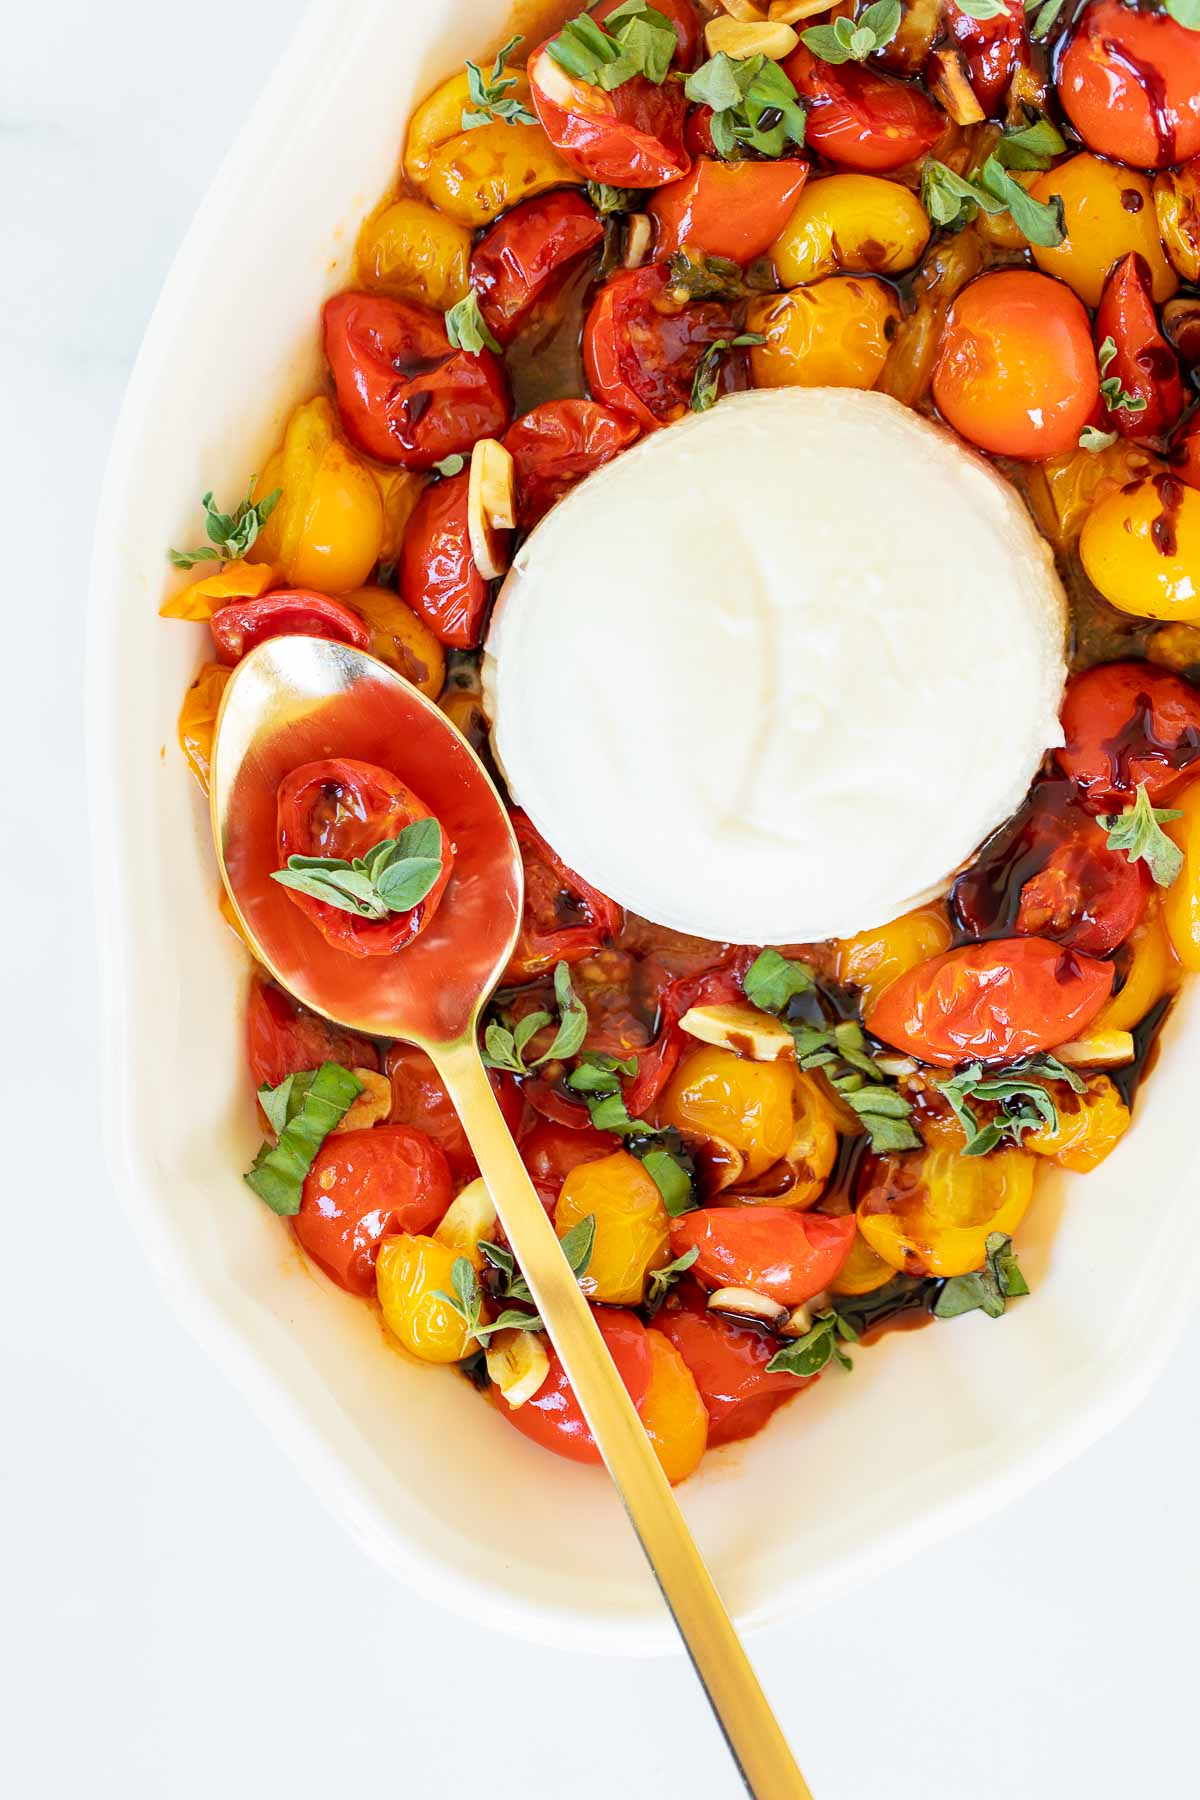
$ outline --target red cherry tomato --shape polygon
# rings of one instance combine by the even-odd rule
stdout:
[[[430,1057],[415,1046],[398,1043],[389,1046],[384,1059],[384,1071],[391,1082],[392,1102],[388,1123],[404,1125],[431,1138],[444,1153],[456,1188],[464,1185],[478,1173],[476,1161],[457,1113]],[[511,1131],[519,1132],[525,1107],[519,1088],[511,1077],[491,1070],[489,1079]]]
[[[700,40],[700,25],[698,15],[690,0],[654,0],[654,8],[674,25],[678,46],[674,61],[676,66],[690,73],[695,66]],[[591,16],[601,24],[626,0],[603,0],[592,9]]]
[[[574,963],[591,954],[620,929],[622,909],[569,868],[559,858],[523,812],[513,810],[510,817],[522,856],[525,889],[523,916],[517,943],[503,980],[510,985],[529,981],[553,968],[560,961]]]
[[[469,471],[465,471],[425,487],[414,507],[401,544],[397,574],[397,586],[403,601],[423,619],[441,642],[452,647],[470,649],[479,645],[490,589],[475,562],[471,549],[468,517]]]
[[[300,766],[280,782],[277,801],[279,867],[284,868],[290,855],[343,858],[351,862],[385,839],[396,837],[409,824],[434,817],[429,808],[393,773],[376,765],[345,758],[331,758]],[[380,919],[369,919],[340,909],[292,888],[284,888],[289,899],[299,907],[334,947],[354,956],[393,954],[414,940],[434,917],[452,872],[456,847],[442,834],[442,870],[430,892],[416,906]]]
[[[950,307],[939,343],[933,377],[933,398],[946,421],[965,438],[989,452],[1020,458],[1043,458],[1077,449],[1080,433],[1095,413],[1099,398],[1099,378],[1087,312],[1072,290],[1051,277],[1026,269],[1008,269],[979,276],[961,292]]]
[[[693,106],[687,116],[684,132],[685,149],[691,157],[714,157],[718,155],[711,129],[713,110],[706,105]]]
[[[510,1408],[496,1389],[492,1389],[495,1407],[517,1430],[543,1447],[569,1459],[584,1463],[599,1463],[600,1456],[556,1351],[547,1339],[545,1345],[550,1369],[538,1392],[517,1409]],[[650,1384],[651,1354],[642,1322],[630,1311],[602,1307],[595,1312],[596,1321],[621,1378],[636,1408],[642,1405]]]
[[[353,444],[380,461],[426,471],[450,454],[467,454],[478,439],[501,436],[512,414],[507,381],[501,361],[486,348],[476,355],[451,347],[442,315],[420,305],[383,296],[349,292],[337,295],[324,305],[324,351],[332,372],[342,424]]]
[[[534,109],[551,142],[567,162],[587,179],[617,186],[656,187],[685,173],[689,162],[682,135],[687,106],[681,81],[670,79],[659,87],[638,74],[609,92],[573,77],[550,57],[544,45],[531,55],[527,69]]]
[[[1153,804],[1163,802],[1182,772],[1200,759],[1200,692],[1182,678],[1141,661],[1100,665],[1070,679],[1061,715],[1066,743],[1054,753],[1061,768],[1079,787],[1085,806],[1093,812],[1117,812],[1133,802],[1136,788],[1143,783]]]
[[[1186,485],[1200,489],[1200,415],[1196,413],[1172,449],[1171,460],[1173,470]]]
[[[1093,956],[1104,956],[1124,941],[1139,920],[1147,895],[1144,866],[1107,847],[1107,835],[1081,805],[1072,782],[1052,780],[1040,783],[1013,819],[991,838],[952,889],[952,906],[962,928],[974,936],[1038,935]]]
[[[570,488],[593,470],[610,461],[640,436],[638,422],[628,415],[595,401],[571,399],[545,402],[515,421],[502,440],[514,459],[519,528],[530,530]]]
[[[1059,61],[1056,79],[1060,101],[1090,150],[1142,168],[1162,168],[1189,160],[1200,151],[1200,35],[1161,12],[1135,10],[1117,0],[1096,0],[1081,16]]]
[[[671,1249],[676,1258],[697,1246],[699,1253],[690,1273],[709,1290],[730,1286],[749,1288],[787,1307],[799,1306],[826,1288],[841,1269],[854,1241],[856,1226],[853,1216],[834,1217],[782,1207],[765,1205],[712,1207],[695,1210],[671,1221]]]
[[[260,643],[280,635],[306,635],[348,644],[363,651],[369,647],[369,633],[361,618],[343,603],[314,591],[278,589],[257,598],[228,601],[211,616],[210,627],[220,662],[233,666]]]
[[[806,162],[797,159],[774,161],[722,161],[702,156],[687,175],[656,191],[645,208],[656,223],[655,258],[661,262],[684,246],[744,264],[764,255],[783,229],[795,206],[809,170]]]
[[[305,1008],[279,988],[256,976],[252,981],[247,1011],[247,1058],[256,1087],[276,1087],[290,1074],[317,1069],[325,1062],[336,1062],[349,1069],[379,1070],[379,1052],[371,1040],[344,1029]]]
[[[1131,253],[1118,260],[1106,281],[1094,320],[1094,339],[1098,355],[1107,338],[1111,339],[1117,351],[1103,372],[1107,379],[1117,378],[1124,393],[1146,404],[1135,412],[1124,407],[1105,411],[1103,425],[1128,437],[1143,438],[1164,435],[1173,429],[1184,409],[1185,395],[1176,354],[1160,331],[1152,294],[1152,280],[1148,264],[1140,254]]]
[[[972,90],[985,116],[994,117],[1001,111],[1024,41],[1024,8],[1021,0],[1006,0],[1008,11],[988,19],[977,19],[960,10],[953,0],[947,0],[944,17],[952,40],[963,56]]]
[[[677,302],[669,296],[670,278],[664,266],[656,265],[615,275],[600,290],[586,319],[583,342],[584,360],[591,392],[599,400],[634,417],[646,431],[686,414],[698,365],[709,347],[719,339],[731,339],[739,332],[734,307],[720,301]],[[727,357],[722,366],[723,385],[735,379],[736,357]]]
[[[626,1101],[631,1117],[643,1117],[667,1084],[685,1048],[694,1041],[679,1028],[679,1021],[692,1006],[726,1004],[744,999],[743,978],[755,955],[753,949],[732,950],[715,966],[667,982],[658,993],[657,1037],[647,1050],[638,1052],[638,1072],[626,1089]]]
[[[1078,1035],[1093,1019],[1111,992],[1115,966],[1035,936],[994,940],[953,949],[917,966],[887,986],[866,1013],[868,1029],[884,1042],[924,1062],[947,1067],[974,1060],[1008,1061],[1053,1049]]]
[[[577,1166],[612,1155],[617,1144],[612,1137],[582,1123],[580,1128],[542,1118],[522,1139],[520,1145],[522,1159],[548,1211],[552,1213],[566,1176]],[[582,1113],[585,1122],[588,1114]]]
[[[942,114],[918,88],[853,61],[837,67],[819,60],[801,43],[781,65],[801,97],[809,103],[806,146],[839,167],[859,172],[886,172],[923,156],[946,128]]]
[[[375,1293],[374,1266],[381,1239],[401,1232],[422,1233],[439,1221],[454,1198],[450,1172],[441,1150],[423,1134],[395,1124],[327,1136],[305,1179],[300,1209],[292,1221],[296,1236],[308,1255],[347,1291],[364,1297]]]
[[[654,1326],[671,1340],[690,1369],[710,1418],[708,1442],[710,1447],[752,1436],[785,1399],[811,1383],[784,1372],[767,1373],[767,1366],[779,1345],[760,1330],[707,1310],[705,1295],[694,1283],[686,1282],[673,1291],[654,1318]]]
[[[523,202],[488,227],[471,253],[470,282],[477,295],[484,320],[498,341],[507,345],[519,333],[531,308],[548,294],[570,264],[604,237],[604,227],[594,209],[575,190],[557,190]]]

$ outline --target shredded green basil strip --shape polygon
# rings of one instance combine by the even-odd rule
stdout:
[[[362,1090],[362,1084],[347,1068],[329,1061],[316,1070],[290,1075],[274,1089],[260,1088],[258,1097],[279,1141],[272,1147],[264,1143],[244,1180],[275,1213],[290,1217],[299,1212],[304,1180],[324,1140],[344,1116]]]

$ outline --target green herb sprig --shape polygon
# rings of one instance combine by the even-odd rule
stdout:
[[[477,293],[472,289],[464,298],[448,310],[445,316],[445,327],[451,346],[478,357],[485,348],[495,353],[502,353],[502,347],[490,330],[483,318]]]
[[[469,91],[473,107],[462,109],[460,123],[463,130],[477,129],[495,121],[511,125],[536,123],[536,116],[511,93],[518,85],[516,76],[506,72],[506,60],[524,40],[519,33],[513,37],[497,52],[489,78],[485,78],[479,67],[469,59],[466,63]]]
[[[810,28],[801,34],[803,43],[816,56],[827,63],[838,65],[850,61],[861,62],[891,42],[896,35],[902,16],[901,0],[876,0],[856,20],[840,17],[832,24]]]
[[[466,1324],[470,1336],[484,1348],[495,1333],[507,1329],[526,1331],[545,1329],[538,1313],[506,1307],[493,1321],[485,1323],[481,1316],[485,1296],[473,1264],[466,1256],[455,1259],[451,1272],[452,1294],[440,1289],[433,1291],[435,1297],[450,1306]],[[589,1214],[561,1237],[560,1244],[569,1266],[581,1285],[586,1285],[586,1275],[594,1247],[596,1224],[595,1215]],[[489,1262],[508,1277],[505,1297],[531,1302],[531,1295],[511,1253],[499,1246],[481,1241],[479,1248]]]
[[[642,0],[626,0],[600,25],[585,12],[568,21],[546,47],[551,58],[571,76],[609,92],[638,75],[659,86],[666,81],[677,47],[677,37],[672,22]]]
[[[640,210],[643,194],[642,190],[617,187],[594,181],[587,181],[585,188],[587,196],[598,213],[603,217]]]
[[[637,1057],[622,1060],[600,1052],[587,1052],[567,1078],[567,1086],[585,1096],[593,1128],[618,1135],[641,1161],[658,1188],[669,1216],[678,1217],[696,1205],[692,1174],[684,1158],[666,1143],[675,1140],[677,1135],[630,1116],[620,1084],[620,1075],[633,1076],[637,1071]]]
[[[170,560],[177,569],[189,570],[201,561],[228,561],[243,558],[256,542],[261,530],[282,496],[283,488],[276,488],[255,504],[252,495],[258,478],[255,474],[250,480],[245,497],[230,514],[214,508],[211,490],[202,497],[206,534],[211,542],[188,551],[169,550]]]
[[[1123,388],[1119,375],[1108,375],[1108,370],[1117,354],[1117,345],[1111,335],[1104,338],[1098,349],[1097,358],[1101,377],[1100,393],[1108,412],[1127,412],[1135,415],[1146,410],[1148,403],[1146,396],[1133,394]]]
[[[1080,448],[1092,454],[1097,454],[1110,447],[1118,441],[1119,433],[1115,431],[1105,431],[1090,425],[1084,427],[1080,434],[1079,441]]]
[[[678,1258],[659,1269],[651,1272],[644,1304],[645,1310],[651,1317],[658,1311],[670,1290],[695,1263],[699,1254],[699,1245],[693,1245]]]
[[[947,1279],[933,1307],[934,1315],[940,1319],[952,1318],[974,1310],[981,1310],[990,1318],[999,1318],[1004,1312],[1009,1298],[1027,1295],[1031,1291],[1019,1267],[1010,1235],[994,1231],[986,1239],[986,1262],[980,1271]]]
[[[495,1021],[488,1024],[485,1033],[483,1060],[487,1066],[524,1077],[550,1061],[565,1061],[579,1053],[588,1029],[588,1013],[573,989],[568,965],[560,960],[554,971],[554,991],[559,1020],[557,1031],[548,1049],[531,1063],[525,1060],[524,1052],[535,1035],[553,1022],[553,1015],[543,1009],[526,1015],[511,1030]]]
[[[455,452],[450,454],[433,465],[437,474],[444,478],[450,478],[460,473],[467,465],[467,459],[464,454]]]
[[[1200,0],[1165,0],[1165,10],[1168,16],[1186,29],[1193,31],[1200,31]]]
[[[1055,151],[1049,148],[1051,137],[1065,147],[1060,135],[1045,120],[1002,137],[974,178],[963,177],[935,158],[927,160],[922,171],[921,201],[934,224],[956,232],[982,212],[992,217],[1007,211],[1017,227],[1030,243],[1049,248],[1061,244],[1066,237],[1065,214],[1061,197],[1053,194],[1049,202],[1037,201],[1008,171],[1010,167],[1027,170],[1047,166]]]
[[[853,1369],[852,1360],[842,1348],[842,1342],[858,1342],[859,1333],[837,1310],[828,1310],[817,1315],[808,1331],[801,1336],[784,1344],[767,1365],[767,1373],[785,1372],[804,1378],[814,1377],[834,1359],[845,1370]]]
[[[967,1140],[961,1154],[967,1157],[984,1156],[1002,1143],[1019,1144],[1025,1132],[1045,1127],[1053,1133],[1059,1128],[1059,1113],[1046,1081],[1064,1081],[1076,1094],[1085,1091],[1085,1083],[1075,1072],[1050,1055],[1029,1058],[998,1072],[988,1072],[978,1061],[954,1076],[936,1080],[933,1085],[945,1096]],[[1002,1109],[998,1117],[983,1125],[969,1104],[972,1100],[997,1104]]]
[[[396,837],[382,840],[359,859],[289,855],[285,869],[272,872],[272,879],[281,885],[364,919],[377,921],[412,909],[426,898],[441,876],[444,858],[441,827],[435,819],[421,819],[405,827]]]
[[[1026,13],[1036,11],[1036,17],[1029,29],[1029,36],[1036,41],[1044,40],[1049,36],[1058,20],[1065,4],[1065,0],[1023,0]]]
[[[357,1077],[338,1063],[328,1062],[317,1069],[290,1074],[276,1087],[261,1086],[257,1095],[278,1142],[273,1146],[264,1142],[244,1179],[256,1194],[278,1215],[293,1216],[300,1210],[304,1180],[325,1138],[340,1122],[363,1088]]]
[[[1134,803],[1119,814],[1099,816],[1098,823],[1108,833],[1107,848],[1124,853],[1130,862],[1144,861],[1155,883],[1162,887],[1170,887],[1181,872],[1184,860],[1182,851],[1161,828],[1162,824],[1182,817],[1180,809],[1156,808],[1151,805],[1146,785],[1138,783]]]
[[[691,391],[690,406],[692,411],[701,412],[711,409],[719,397],[720,369],[722,360],[732,349],[763,344],[767,339],[760,333],[742,333],[730,339],[717,339],[706,349],[697,366]]]
[[[806,111],[794,86],[780,64],[760,55],[737,61],[720,51],[686,79],[684,92],[690,101],[711,107],[710,129],[714,147],[723,159],[739,157],[749,148],[765,158],[778,159],[789,146],[803,147],[806,128]]]

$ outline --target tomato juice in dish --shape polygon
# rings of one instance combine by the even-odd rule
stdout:
[[[402,174],[360,231],[354,284],[324,307],[325,388],[301,399],[249,495],[208,497],[203,551],[175,554],[195,574],[162,610],[207,625],[213,647],[183,703],[179,742],[202,785],[228,669],[268,637],[309,633],[369,650],[439,703],[471,743],[508,769],[527,892],[519,942],[485,1022],[484,1047],[509,1124],[667,1474],[681,1481],[711,1447],[760,1429],[784,1401],[889,1325],[1002,1312],[1027,1290],[1014,1244],[1047,1163],[1085,1173],[1119,1144],[1173,992],[1200,957],[1200,510],[1194,400],[1200,340],[1200,33],[1153,6],[869,7],[858,16],[742,17],[682,0],[628,1],[571,18],[542,42],[481,49],[396,127]],[[328,1278],[370,1302],[406,1353],[463,1369],[523,1436],[578,1461],[597,1456],[432,1065],[419,1052],[340,1029],[303,1008],[257,970],[251,978],[246,1044],[266,1137],[248,1181]],[[353,761],[335,746],[282,778],[271,854],[304,930],[345,956],[404,956],[454,890],[461,839],[402,768]],[[762,871],[712,926],[716,876],[691,849],[704,827],[716,858],[741,831],[802,843],[829,913],[761,918]],[[919,491],[933,460],[869,432],[835,465],[832,419],[893,408],[923,443],[936,430],[959,495],[1003,494],[995,557],[967,532],[967,497],[931,514]],[[694,444],[699,516],[728,521],[710,553],[689,562],[685,514],[655,473]],[[761,481],[726,443],[743,416],[789,418]],[[606,640],[606,596],[586,571],[624,545],[635,604]],[[511,658],[505,640],[540,567],[559,603]],[[676,532],[674,612],[663,611],[637,550]],[[946,630],[980,633],[962,676],[982,697],[958,716]],[[547,649],[575,603],[581,618],[532,689],[520,686],[524,655]],[[730,780],[757,716],[772,781]],[[747,655],[721,670],[710,635],[716,607]],[[875,596],[848,638],[838,579]],[[681,707],[666,754],[640,756],[699,682],[707,704]],[[515,693],[528,734],[510,770],[505,713]],[[982,742],[1011,681],[1013,732]],[[639,914],[626,884],[649,867],[657,882]],[[1015,583],[1037,566],[1026,608],[1005,613]],[[1031,617],[1054,643],[1021,660]],[[1035,551],[1005,571],[1028,518]],[[784,566],[759,580],[788,526]],[[935,870],[919,858],[945,826]]]

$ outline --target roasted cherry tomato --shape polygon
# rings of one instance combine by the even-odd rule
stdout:
[[[1104,426],[1132,438],[1156,437],[1170,433],[1183,411],[1186,400],[1176,355],[1159,329],[1152,293],[1151,271],[1143,258],[1134,252],[1119,260],[1106,282],[1094,320],[1094,338],[1098,353],[1109,339],[1116,349],[1104,372],[1106,380],[1118,379],[1122,396],[1142,404],[1137,411],[1124,404],[1105,410]]]
[[[1192,777],[1174,798],[1181,817],[1166,824],[1166,830],[1183,855],[1183,865],[1178,876],[1162,896],[1162,915],[1171,946],[1184,968],[1190,971],[1200,971],[1200,780]]]
[[[1066,743],[1054,753],[1061,768],[1078,786],[1086,806],[1093,812],[1118,812],[1134,801],[1136,788],[1143,783],[1153,804],[1162,802],[1182,773],[1200,758],[1200,692],[1179,676],[1143,663],[1122,662],[1097,666],[1070,679],[1061,715]]]
[[[346,595],[346,603],[362,617],[369,631],[371,654],[388,663],[430,699],[437,700],[444,688],[446,660],[442,645],[426,624],[389,588],[371,584]]]
[[[919,89],[854,61],[837,66],[820,61],[802,43],[781,65],[802,98],[809,103],[806,145],[836,166],[867,173],[893,170],[927,153],[945,129],[943,115]]]
[[[684,174],[690,160],[682,142],[687,105],[682,83],[676,79],[657,85],[638,74],[609,92],[578,79],[557,64],[543,45],[530,56],[528,72],[534,109],[551,143],[567,163],[587,179],[617,186],[657,187]]]
[[[1092,1032],[1132,1031],[1159,1001],[1178,984],[1179,968],[1165,925],[1160,900],[1152,897],[1141,919],[1115,959],[1118,971],[1118,982],[1111,997],[1093,1023]]]
[[[1178,289],[1178,277],[1167,259],[1159,233],[1151,183],[1143,173],[1083,152],[1056,164],[1033,181],[1029,190],[1034,198],[1048,205],[1056,194],[1062,200],[1066,235],[1058,245],[1030,245],[1030,252],[1038,268],[1065,281],[1089,308],[1096,308],[1109,273],[1120,258],[1136,251],[1150,268],[1154,301],[1161,304]]]
[[[548,1211],[553,1211],[564,1182],[571,1172],[583,1164],[600,1160],[613,1155],[614,1143],[612,1137],[596,1130],[586,1123],[587,1113],[579,1109],[579,1127],[542,1118],[521,1138],[520,1147],[522,1159]]]
[[[673,1485],[683,1480],[700,1464],[708,1441],[708,1416],[690,1368],[671,1341],[653,1327],[646,1334],[651,1360],[651,1378],[640,1411],[643,1425],[664,1473]]]
[[[335,385],[340,416],[348,437],[361,449],[385,463],[426,471],[452,453],[468,454],[476,440],[501,436],[512,414],[503,364],[486,348],[475,355],[451,347],[442,315],[419,305],[381,295],[350,292],[336,295],[324,307],[324,344]]]
[[[284,869],[290,856],[343,858],[351,862],[382,841],[397,836],[406,826],[433,816],[429,809],[394,773],[372,764],[346,758],[332,758],[300,766],[280,782],[277,802],[279,867]],[[337,908],[290,887],[283,889],[335,948],[356,956],[392,954],[414,940],[435,915],[453,868],[455,848],[443,831],[441,838],[442,868],[432,889],[413,907],[375,920]]]
[[[1161,470],[1100,499],[1082,526],[1078,554],[1088,578],[1111,605],[1134,616],[1183,623],[1200,620],[1200,494],[1172,470]]]
[[[220,663],[205,663],[186,692],[178,718],[177,729],[178,741],[190,767],[204,794],[209,792],[211,761],[216,722],[221,699],[231,671]]]
[[[324,1062],[336,1062],[349,1069],[379,1070],[379,1053],[372,1040],[344,1029],[305,1008],[279,988],[256,975],[251,985],[247,1011],[247,1056],[255,1086],[277,1087],[289,1074],[318,1069]]]
[[[549,293],[572,262],[603,239],[604,227],[592,206],[576,191],[560,190],[523,202],[487,229],[472,252],[469,281],[477,294],[484,321],[500,343],[507,344],[517,335],[535,304]]]
[[[249,553],[251,563],[272,565],[283,585],[337,595],[363,584],[382,553],[385,520],[381,492],[374,473],[337,434],[335,409],[323,395],[299,405],[288,420],[281,447],[267,459],[253,491],[256,504],[275,491],[280,495]]]
[[[414,509],[401,546],[397,577],[401,597],[427,624],[442,644],[469,650],[479,645],[490,586],[478,569],[471,549],[468,509],[470,472],[465,470],[447,479],[430,484],[422,493]]]
[[[559,858],[523,812],[513,811],[510,818],[523,858],[525,895],[521,928],[513,956],[503,978],[507,984],[526,982],[553,968],[560,961],[576,963],[596,950],[620,928],[622,909],[568,868]]]
[[[1139,919],[1148,895],[1144,866],[1107,847],[1107,835],[1078,801],[1073,783],[1053,779],[1038,784],[1020,810],[983,846],[970,868],[958,878],[952,891],[952,904],[962,928],[976,938],[1016,934],[1046,937],[1091,956],[1105,956],[1129,936]]]
[[[416,1129],[432,1139],[444,1153],[456,1188],[463,1185],[477,1174],[477,1165],[459,1117],[430,1057],[415,1046],[397,1043],[387,1049],[383,1067],[391,1083],[392,1101],[388,1122]],[[511,1077],[492,1071],[488,1078],[511,1130],[519,1131],[524,1108],[519,1089]]]
[[[497,1410],[527,1437],[558,1454],[578,1462],[597,1463],[601,1458],[556,1352],[548,1340],[545,1344],[550,1370],[537,1394],[516,1409],[509,1408],[497,1392],[494,1397]],[[602,1308],[594,1316],[620,1376],[636,1408],[641,1410],[651,1381],[652,1364],[646,1329],[636,1315],[626,1310]]]
[[[1113,989],[1114,966],[1037,937],[999,939],[953,949],[915,968],[890,985],[867,1012],[866,1023],[874,1036],[923,1062],[946,1066],[974,1060],[1008,1061],[1053,1049],[1079,1034],[1097,1014]]]
[[[1172,269],[1193,285],[1200,281],[1200,160],[1194,159],[1181,168],[1162,172],[1154,177],[1153,196],[1156,223]],[[1168,297],[1156,292],[1155,299]]]
[[[695,1246],[700,1251],[691,1272],[706,1288],[744,1287],[788,1307],[799,1306],[829,1286],[848,1256],[857,1230],[853,1215],[838,1217],[772,1206],[699,1208],[672,1221],[671,1250],[677,1258]]]
[[[680,1029],[679,1021],[692,1006],[730,1003],[744,999],[742,979],[754,956],[752,949],[732,952],[718,965],[668,981],[659,989],[657,1031],[653,1044],[638,1056],[638,1072],[626,1089],[626,1101],[632,1117],[644,1117],[669,1082],[685,1049],[695,1048],[695,1040]]]
[[[530,530],[570,488],[593,470],[610,461],[640,436],[638,421],[613,408],[591,400],[567,399],[543,403],[515,421],[502,440],[514,459],[519,528]]]
[[[445,311],[463,299],[468,291],[468,268],[471,251],[471,233],[462,225],[415,198],[401,197],[381,207],[365,221],[356,244],[355,283],[359,287]]]
[[[1171,468],[1181,481],[1195,489],[1200,489],[1200,414],[1196,414],[1179,436],[1171,452]]]
[[[697,1141],[706,1160],[715,1159],[701,1190],[711,1193],[724,1186],[754,1181],[786,1156],[796,1130],[798,1103],[794,1062],[757,1062],[723,1047],[697,1043],[684,1053],[657,1103],[657,1122],[677,1129],[690,1141]]]
[[[352,1293],[365,1296],[375,1292],[375,1261],[381,1239],[402,1232],[421,1233],[438,1222],[454,1196],[449,1170],[441,1150],[424,1134],[393,1124],[327,1136],[305,1179],[300,1209],[291,1222],[301,1246],[338,1284]]]
[[[930,238],[930,221],[916,196],[897,181],[873,175],[841,173],[810,182],[769,252],[785,289],[843,272],[894,276],[919,264]]]
[[[1063,1082],[1052,1084],[1058,1119],[1055,1128],[1043,1123],[1022,1137],[1022,1149],[1047,1158],[1063,1167],[1084,1173],[1098,1166],[1115,1148],[1131,1123],[1129,1108],[1111,1079],[1104,1074],[1091,1074],[1086,1080],[1084,1091],[1080,1095]]]
[[[702,156],[688,174],[656,191],[645,208],[656,224],[655,259],[662,261],[683,247],[746,264],[765,254],[786,224],[807,178],[808,164],[801,160],[758,161],[744,160],[724,161]]]
[[[587,1271],[590,1292],[598,1302],[637,1306],[643,1302],[648,1275],[670,1262],[669,1238],[670,1222],[659,1188],[641,1162],[624,1149],[615,1149],[602,1158],[580,1160],[565,1178],[555,1208],[555,1228],[560,1239],[589,1217],[594,1225],[593,1248]]]
[[[1033,1197],[1035,1160],[1021,1149],[996,1150],[985,1156],[966,1158],[955,1148],[934,1148],[897,1156],[869,1157],[862,1167],[859,1184],[858,1229],[876,1254],[895,1270],[918,1276],[955,1277],[984,1266],[988,1236],[995,1231],[1012,1236],[1021,1222]]]
[[[464,113],[476,112],[469,71],[464,68],[429,94],[411,117],[404,152],[404,173],[413,186],[441,212],[471,230],[485,225],[526,198],[580,179],[555,151],[537,121],[521,124],[495,118],[463,128]],[[528,114],[530,106],[529,86],[523,69],[510,69],[504,79],[511,84],[507,97]]]
[[[686,1281],[671,1293],[654,1320],[656,1329],[672,1341],[691,1371],[709,1416],[708,1442],[711,1447],[752,1436],[786,1398],[810,1384],[806,1381],[782,1371],[767,1373],[767,1366],[778,1349],[778,1343],[761,1330],[708,1310],[704,1293],[697,1285]]]
[[[220,661],[227,666],[234,665],[259,644],[280,635],[306,635],[343,643],[364,650],[369,646],[369,634],[361,619],[341,602],[313,591],[278,589],[254,599],[231,601],[214,613],[209,624]]]
[[[945,321],[933,375],[933,397],[945,420],[964,437],[991,453],[1023,458],[1044,458],[1074,449],[1099,400],[1099,377],[1087,313],[1078,298],[1062,283],[1027,269],[1008,269],[982,275],[966,287],[953,302]]]
[[[837,979],[858,989],[866,1004],[894,980],[911,968],[950,947],[952,932],[944,901],[935,901],[911,911],[884,925],[835,941]]]
[[[715,341],[737,336],[736,312],[729,304],[717,300],[681,302],[670,297],[670,276],[661,264],[620,273],[603,284],[585,323],[583,346],[588,381],[594,397],[635,418],[648,431],[683,415],[689,410],[693,382],[702,356]],[[722,383],[732,381],[737,357],[727,357],[722,366]]]
[[[1091,150],[1139,168],[1162,168],[1184,162],[1200,152],[1200,35],[1163,13],[1137,10],[1116,0],[1095,0],[1080,17],[1057,67],[1057,89],[1065,112]]]
[[[996,117],[1001,111],[1024,39],[1024,8],[1021,0],[1004,0],[1008,9],[988,18],[972,17],[949,0],[945,10],[945,22],[953,42],[962,54],[971,87],[985,116]]]
[[[700,41],[700,24],[698,15],[690,0],[655,0],[655,10],[662,14],[675,28],[677,43],[675,65],[688,73],[694,68]],[[627,0],[603,0],[591,9],[591,16],[602,25],[618,7],[625,4]]]
[[[405,1233],[384,1238],[379,1246],[376,1261],[377,1292],[385,1323],[410,1353],[427,1362],[443,1365],[460,1361],[471,1353],[472,1341],[465,1318],[441,1295],[454,1294],[453,1271],[461,1250],[427,1235]],[[485,1322],[491,1315],[485,1304],[480,1310]]]

